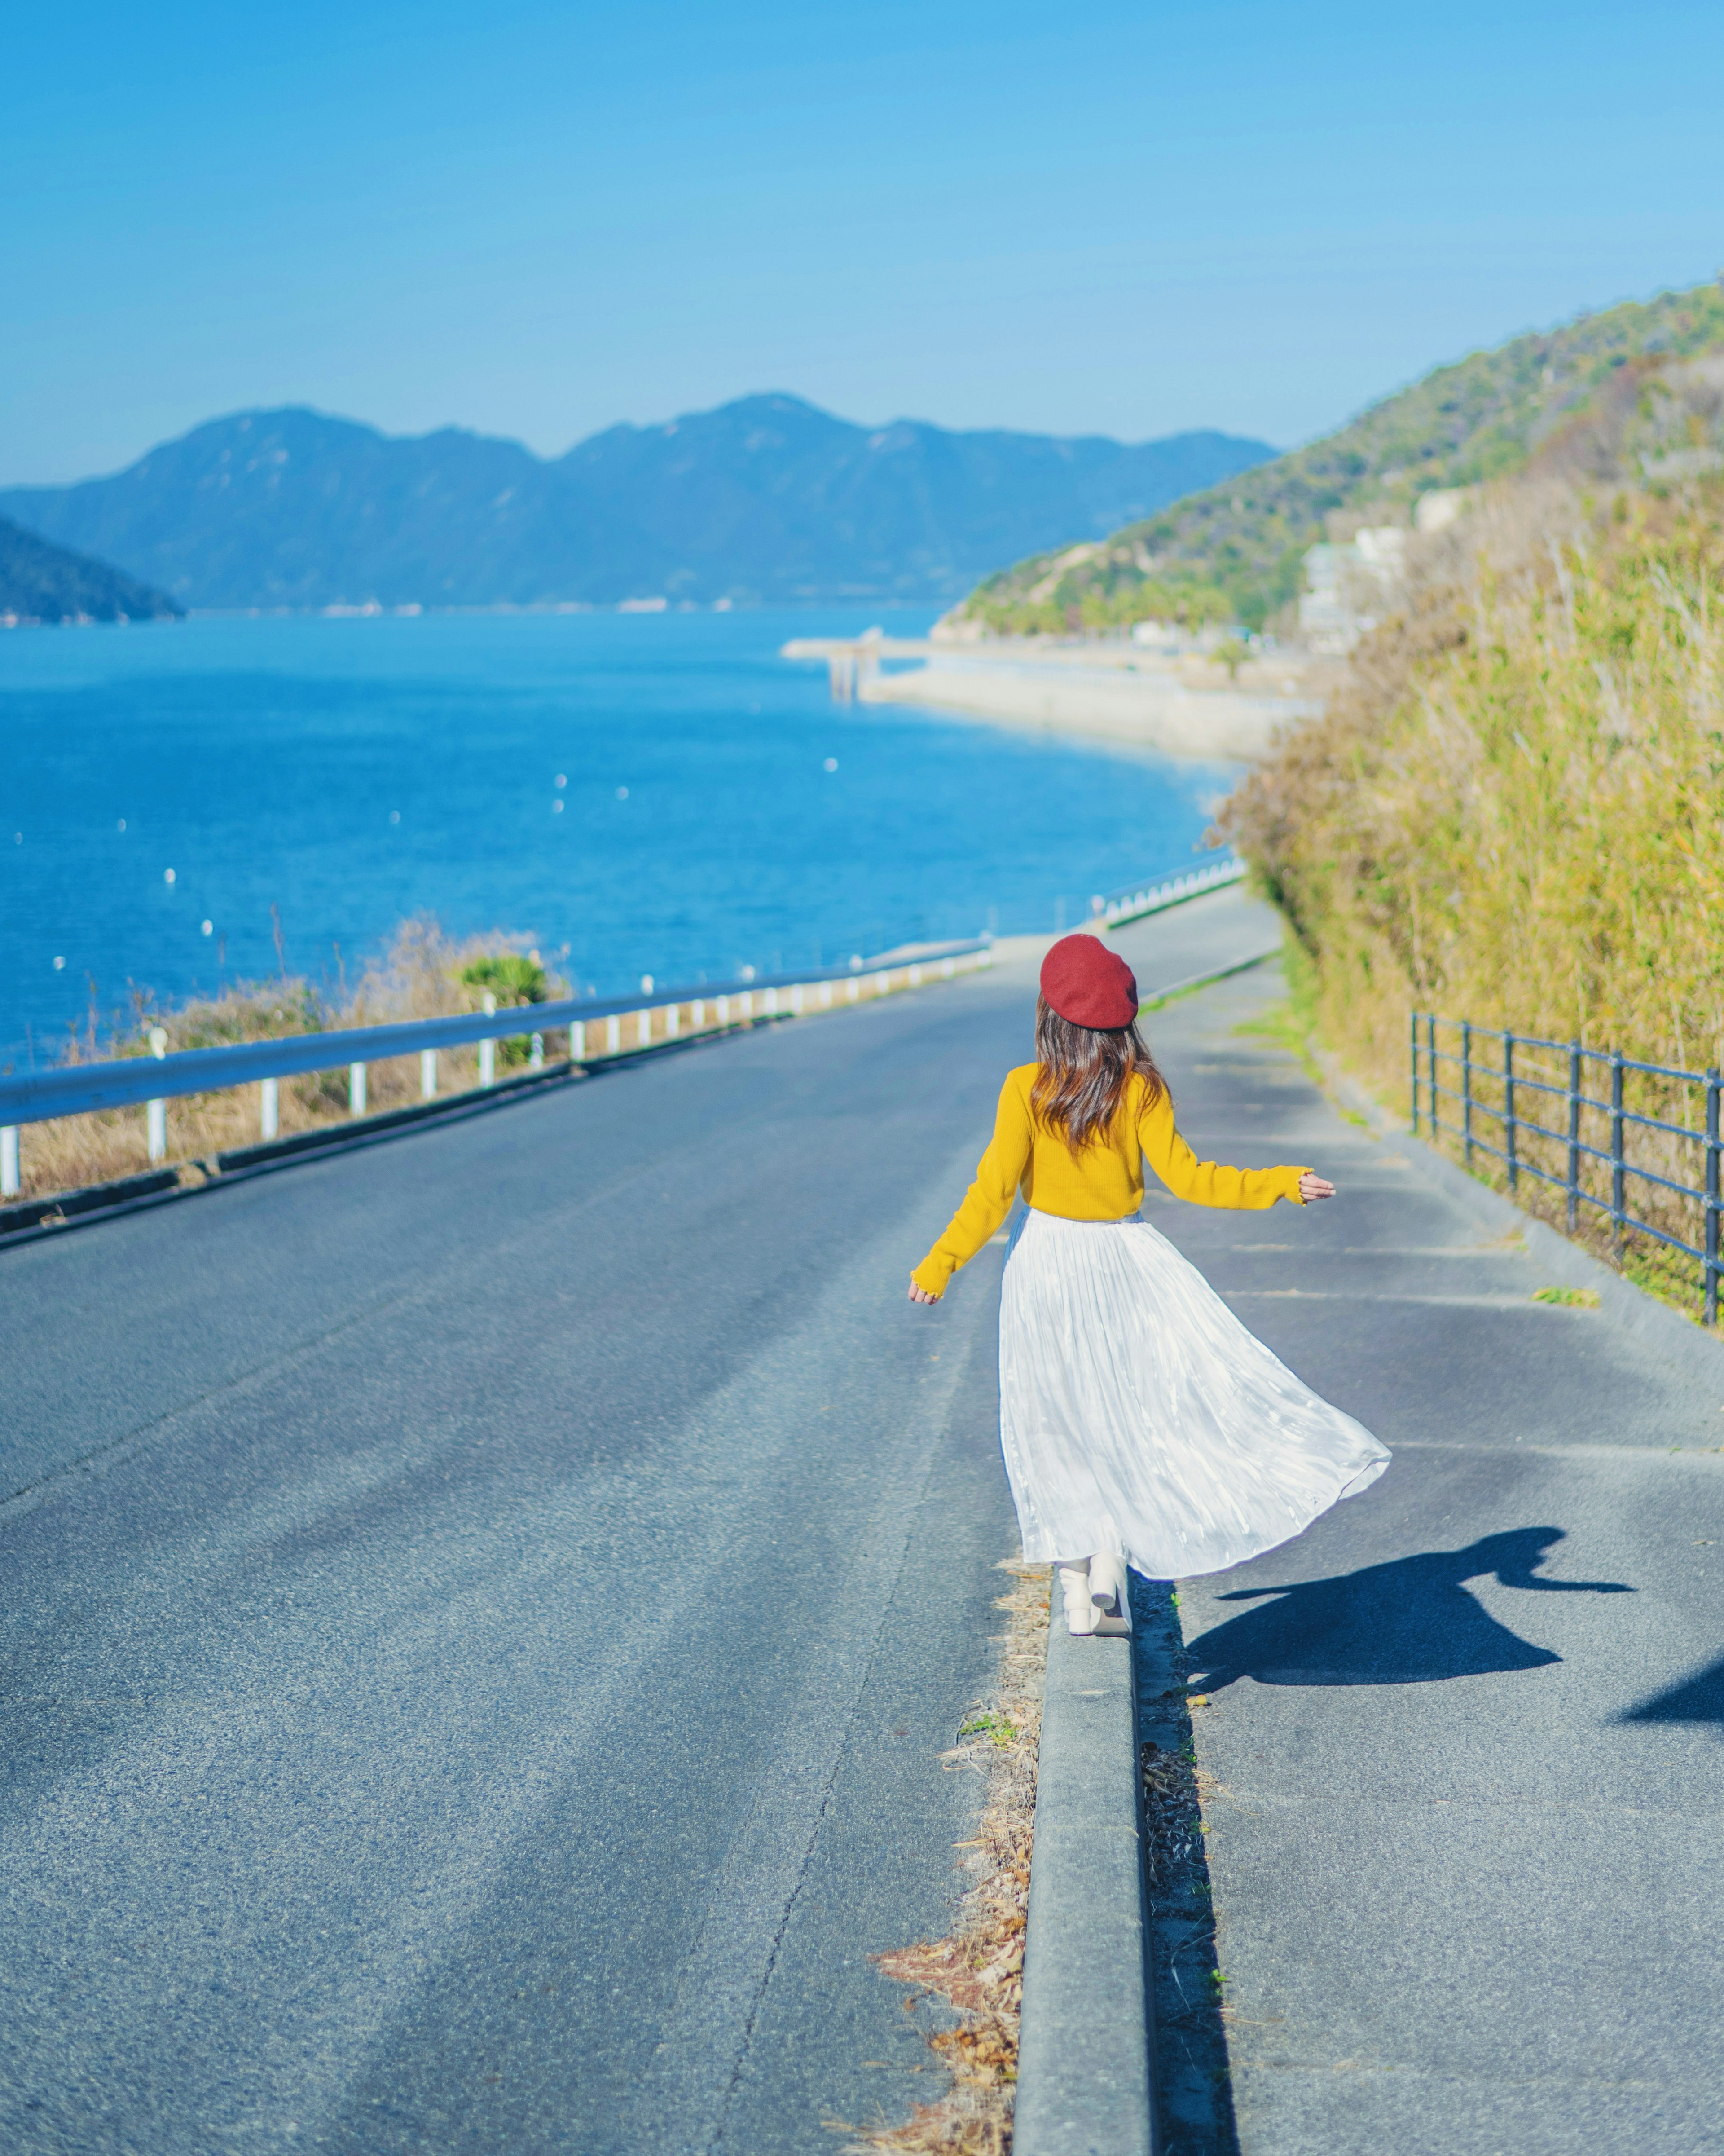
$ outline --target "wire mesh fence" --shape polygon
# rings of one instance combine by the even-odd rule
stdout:
[[[1557,1041],[1415,1011],[1409,1027],[1413,1128],[1454,1146],[1470,1170],[1486,1163],[1517,1196],[1524,1179],[1563,1201],[1568,1231],[1590,1240],[1607,1240],[1615,1261],[1694,1310],[1709,1327],[1718,1323],[1721,1074],[1691,1072],[1645,1063],[1573,1041]]]

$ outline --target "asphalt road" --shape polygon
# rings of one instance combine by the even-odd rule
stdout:
[[[1172,2149],[1280,2156],[1565,2156],[1610,2148],[1686,2156],[1724,2149],[1724,1350],[1696,1337],[1683,1356],[1639,1342],[1602,1313],[1533,1303],[1548,1275],[1431,1180],[1415,1142],[1383,1141],[1338,1116],[1291,1059],[1234,1030],[1279,991],[1270,968],[1172,1006],[1155,1022],[1188,1134],[1200,1150],[1316,1163],[1341,1185],[1341,1197],[1304,1216],[1209,1214],[1153,1199],[1147,1209],[1278,1354],[1394,1449],[1390,1471],[1290,1545],[1225,1575],[1182,1584],[1179,1621],[1209,1703],[1193,1710],[1234,2111],[1208,2097],[1177,2042],[1162,2060]]]
[[[936,2086],[917,2025],[867,1956],[944,1928],[977,1792],[937,1762],[988,1678],[991,1604],[1016,1535],[998,1457],[993,1322],[1000,1253],[987,1252],[938,1314],[913,1310],[905,1281],[970,1177],[1004,1067],[1029,1055],[1030,957],[988,976],[669,1055],[474,1116],[0,1254],[0,1534],[5,1687],[0,2145],[23,2152],[531,2152],[808,2151],[838,2145],[825,2122],[899,2117]],[[1263,916],[1228,891],[1131,932],[1146,992],[1264,943]]]

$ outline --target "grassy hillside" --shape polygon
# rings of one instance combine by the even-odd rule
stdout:
[[[1413,1007],[1693,1071],[1724,1065],[1724,358],[1714,356],[1632,382],[1521,477],[1486,488],[1470,516],[1435,539],[1415,542],[1404,607],[1360,647],[1323,719],[1296,732],[1240,786],[1220,819],[1293,927],[1302,989],[1324,1034],[1389,1097],[1406,1101],[1408,1014]],[[1638,1130],[1630,1155],[1658,1174],[1691,1181],[1700,1155],[1689,1142]],[[1630,1075],[1627,1106],[1691,1126],[1696,1092]],[[1649,1243],[1628,1255],[1647,1279],[1688,1301],[1698,1290],[1691,1271]],[[1701,1228],[1696,1209],[1637,1182],[1632,1202],[1691,1243]],[[1565,1056],[1528,1057],[1522,1074],[1567,1084]],[[1560,1174],[1561,1151],[1528,1142],[1528,1156]],[[1584,1142],[1608,1147],[1604,1120],[1588,1111]]]
[[[0,517],[0,615],[21,622],[57,623],[81,620],[110,621],[177,617],[183,610],[167,595],[92,557],[64,549]]]
[[[1347,522],[1405,522],[1419,494],[1501,477],[1522,469],[1539,447],[1587,408],[1619,368],[1646,354],[1675,358],[1724,347],[1724,290],[1711,284],[1615,308],[1469,357],[1374,406],[1334,435],[1186,498],[1101,542],[1035,556],[986,580],[960,610],[998,633],[1059,632],[1147,619],[1235,619],[1257,629],[1300,592],[1303,551]]]

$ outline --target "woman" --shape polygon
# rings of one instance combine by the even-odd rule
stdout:
[[[1054,944],[1041,969],[1034,1062],[1007,1074],[993,1138],[962,1205],[911,1278],[912,1301],[937,1303],[954,1272],[989,1241],[1021,1191],[1026,1203],[1006,1260],[1000,1317],[1001,1441],[1028,1559],[1059,1564],[1070,1630],[1078,1635],[1129,1630],[1125,1564],[1157,1578],[1219,1572],[1293,1537],[1337,1500],[1362,1490],[1387,1466],[1390,1455],[1361,1424],[1312,1394],[1235,1317],[1203,1279],[1151,1224],[1138,1219],[1145,1160],[1174,1195],[1208,1206],[1263,1210],[1284,1198],[1303,1205],[1334,1196],[1334,1187],[1307,1166],[1247,1170],[1198,1161],[1177,1131],[1169,1091],[1138,1030],[1137,983],[1123,960],[1092,936],[1072,935]]]

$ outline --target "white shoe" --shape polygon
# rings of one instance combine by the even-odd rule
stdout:
[[[1090,1558],[1088,1571],[1091,1601],[1095,1612],[1094,1634],[1101,1636],[1129,1636],[1131,1627],[1126,1571],[1123,1559],[1116,1553],[1102,1553]]]
[[[1074,1636],[1092,1636],[1096,1630],[1096,1610],[1091,1594],[1087,1563],[1078,1566],[1060,1566],[1059,1569],[1069,1632]]]

